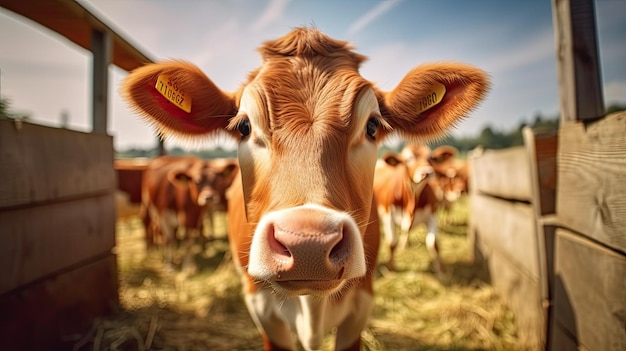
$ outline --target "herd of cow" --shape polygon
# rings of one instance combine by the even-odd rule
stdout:
[[[145,245],[148,250],[162,247],[167,268],[173,268],[173,252],[182,240],[185,252],[182,268],[192,274],[196,269],[192,253],[192,245],[205,242],[213,237],[216,211],[227,211],[228,204],[227,191],[238,174],[238,161],[234,158],[206,160],[191,156],[163,156],[150,160],[143,172],[141,195],[141,207],[129,214],[139,216],[144,226],[145,234]],[[456,157],[458,152],[453,146],[441,146],[431,151],[430,147],[419,144],[408,144],[399,153],[387,152],[376,164],[374,183],[374,193],[385,239],[389,246],[390,256],[387,267],[394,270],[393,254],[398,244],[403,249],[407,244],[409,231],[421,223],[427,227],[426,243],[437,274],[443,273],[437,247],[437,209],[449,210],[450,206],[468,190],[467,162]],[[126,202],[118,202],[118,206],[125,206]],[[124,212],[117,217],[125,217]],[[118,211],[125,211],[118,207]]]
[[[359,74],[359,66],[365,59],[346,42],[335,40],[312,28],[296,28],[282,38],[264,43],[260,49],[262,64],[236,92],[219,89],[198,67],[184,61],[167,61],[146,65],[131,72],[122,84],[122,94],[132,108],[166,137],[203,138],[219,132],[238,142],[238,162],[163,158],[156,159],[145,172],[143,217],[148,237],[169,243],[177,228],[184,229],[188,238],[198,237],[202,229],[201,217],[226,201],[228,220],[228,238],[233,259],[241,275],[246,306],[261,335],[266,350],[294,350],[298,342],[306,350],[320,349],[326,334],[335,329],[336,350],[360,350],[360,336],[373,307],[373,281],[382,228],[392,251],[407,241],[408,230],[416,223],[426,223],[429,231],[426,240],[438,273],[443,270],[437,251],[436,209],[454,200],[466,185],[465,168],[454,163],[453,149],[436,150],[431,154],[426,147],[413,144],[438,137],[472,111],[485,96],[490,86],[488,75],[473,66],[449,62],[424,65],[411,69],[394,89],[385,92]],[[398,154],[389,154],[378,160],[378,147],[392,132],[404,138],[410,145]],[[402,228],[400,238],[395,231],[396,223]],[[388,264],[393,269],[393,254]]]

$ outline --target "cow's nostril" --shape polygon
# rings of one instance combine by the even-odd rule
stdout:
[[[287,259],[292,257],[292,254],[288,248],[276,238],[275,233],[275,229],[274,225],[270,225],[267,229],[268,231],[267,236],[268,234],[269,243],[271,252],[275,254],[279,258],[283,258]]]
[[[347,239],[347,235],[343,232],[344,228],[340,228],[339,233],[341,238],[332,248],[329,253],[329,260],[334,263],[345,261],[349,253],[349,240]]]

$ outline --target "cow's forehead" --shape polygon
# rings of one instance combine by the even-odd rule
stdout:
[[[371,83],[360,76],[352,63],[335,63],[340,58],[318,57],[308,58],[296,57],[269,59],[245,87],[241,106],[247,109],[246,114],[254,110],[255,115],[249,117],[257,119],[257,123],[274,138],[279,138],[282,132],[289,138],[299,135],[308,134],[309,131],[323,131],[320,135],[328,135],[334,133],[349,134],[354,125],[359,123],[354,117],[355,104],[364,91],[371,90]],[[250,108],[251,98],[256,107]],[[249,100],[244,103],[243,99]]]

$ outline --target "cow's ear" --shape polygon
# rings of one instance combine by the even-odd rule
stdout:
[[[409,72],[393,91],[377,93],[381,107],[381,112],[393,129],[408,140],[429,140],[443,135],[446,130],[458,123],[461,119],[472,111],[485,96],[490,86],[488,75],[484,71],[468,65],[456,63],[437,63],[417,67]]]
[[[190,136],[207,134],[225,129],[230,118],[236,114],[237,110],[234,95],[221,90],[197,67],[192,64],[181,61],[167,61],[159,63],[148,64],[133,71],[123,80],[121,87],[121,93],[130,106],[150,123],[154,125],[159,133],[166,136]]]

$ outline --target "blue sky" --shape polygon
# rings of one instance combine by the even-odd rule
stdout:
[[[412,67],[423,63],[437,61],[459,61],[475,65],[489,72],[493,81],[492,90],[485,102],[451,133],[455,135],[475,135],[487,125],[500,130],[508,130],[523,121],[532,121],[535,115],[554,116],[558,113],[558,91],[551,0],[508,1],[504,0],[387,0],[383,1],[363,0],[316,1],[310,0],[221,1],[179,0],[80,0],[82,4],[156,60],[175,58],[188,60],[196,64],[224,90],[234,90],[261,61],[255,49],[264,41],[282,36],[295,26],[313,25],[336,39],[348,40],[369,59],[361,68],[362,75],[387,90],[392,89]],[[80,130],[90,130],[90,103],[89,99],[91,55],[58,35],[0,7],[0,62],[1,96],[10,100],[13,109],[29,115],[34,122],[59,126],[61,114],[69,115],[69,127]],[[596,0],[596,11],[605,105],[618,102],[626,105],[626,0]],[[119,82],[127,73],[113,66],[110,70],[110,105],[109,129],[117,148],[154,146],[155,138],[151,129],[131,113],[119,96]]]

